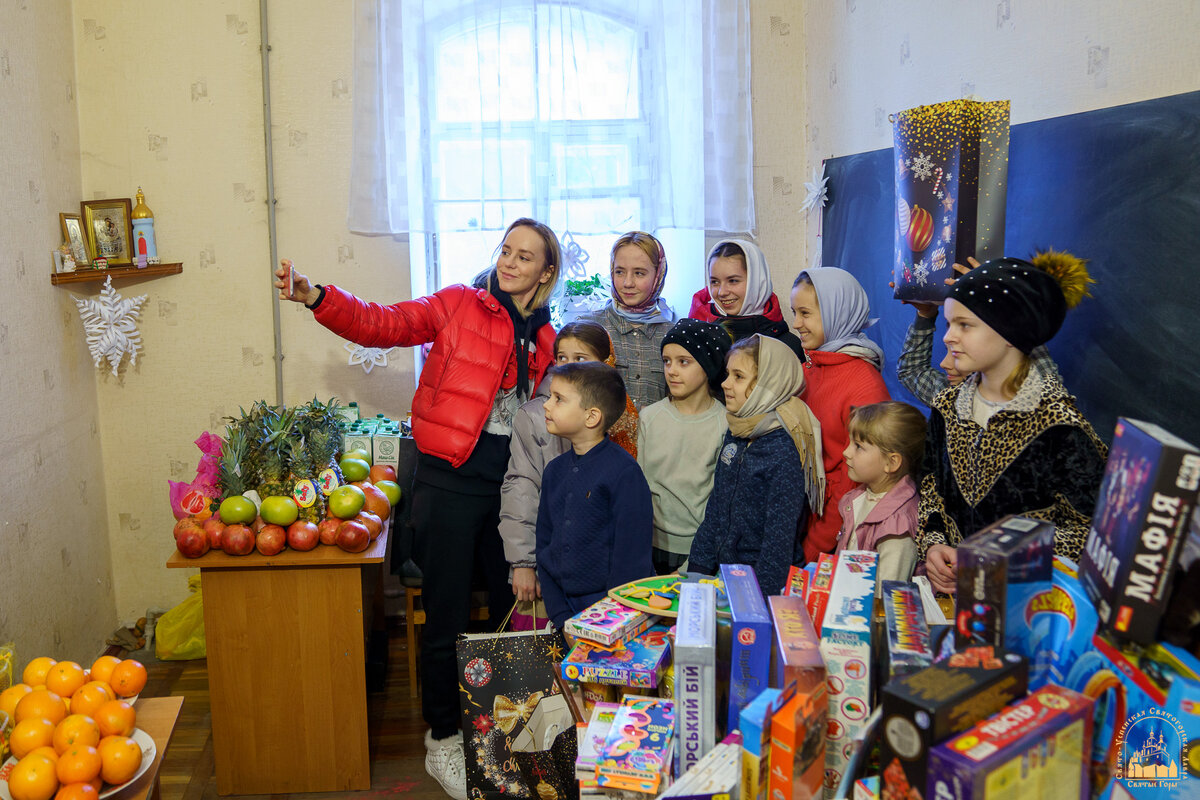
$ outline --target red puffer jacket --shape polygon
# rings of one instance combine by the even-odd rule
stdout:
[[[488,291],[461,285],[447,287],[430,296],[386,306],[362,300],[334,286],[326,284],[324,297],[314,311],[315,320],[335,333],[365,347],[417,346],[432,341],[432,347],[419,379],[412,406],[414,439],[420,451],[449,461],[455,467],[461,466],[472,453],[500,388],[511,388],[517,381],[513,323],[506,309]],[[553,363],[554,329],[547,323],[536,332],[536,350],[530,354],[529,374],[536,386]]]

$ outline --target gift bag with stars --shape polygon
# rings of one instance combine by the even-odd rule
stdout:
[[[1009,101],[984,102],[962,99],[905,110],[894,116],[894,144],[896,205],[894,282],[896,299],[941,303],[949,289],[944,279],[954,277],[953,263],[967,264],[968,256],[983,261],[1003,255],[1009,136]]]
[[[459,636],[457,647],[460,699],[463,716],[467,792],[470,798],[531,798],[535,800],[567,800],[574,796],[575,721],[570,699],[563,695],[555,678],[565,651],[561,633],[544,631]],[[569,763],[565,774],[555,766]]]

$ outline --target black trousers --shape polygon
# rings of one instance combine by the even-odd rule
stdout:
[[[468,495],[416,481],[413,492],[412,519],[414,530],[414,558],[422,572],[422,600],[426,615],[421,648],[422,712],[435,740],[456,734],[460,726],[461,715],[459,702],[456,645],[457,636],[468,629],[474,575],[479,574],[488,589],[490,624],[497,627],[513,606],[514,598],[508,579],[508,567],[498,529],[500,493],[484,496]]]

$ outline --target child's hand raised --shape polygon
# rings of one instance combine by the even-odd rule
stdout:
[[[956,262],[953,265],[954,271],[961,275],[965,275],[972,269],[980,266],[980,262],[972,256],[967,259],[969,267]],[[948,285],[952,285],[956,282],[957,278],[946,278],[944,282]]]

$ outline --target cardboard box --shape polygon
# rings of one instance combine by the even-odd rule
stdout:
[[[809,581],[811,576],[808,570],[803,567],[792,565],[789,569],[783,592],[783,596],[797,596],[802,600],[806,597]]]
[[[1120,638],[1144,644],[1153,643],[1169,596],[1174,569],[1187,534],[1188,523],[1200,489],[1200,450],[1156,425],[1120,417],[1117,424],[1089,536],[1080,560],[1079,574],[1085,588],[1096,605],[1101,627]]]
[[[1068,685],[1068,677],[1076,662],[1086,653],[1092,650],[1092,641],[1098,622],[1096,611],[1080,582],[1072,564],[1056,558],[1050,586],[1042,591],[1026,591],[1033,585],[1027,584],[1018,587],[1023,590],[1009,595],[1005,637],[1008,649],[1026,656],[1030,663],[1030,690],[1037,690],[1051,680],[1060,685]]]
[[[871,679],[872,617],[874,605],[877,553],[866,551],[843,551],[838,558],[821,635],[821,653],[826,664],[828,693],[828,724],[826,748],[826,780],[835,786],[839,784],[852,752],[851,740],[865,724],[871,709],[872,688]]]
[[[884,610],[887,647],[884,654],[885,663],[883,677],[885,685],[896,677],[918,671],[933,663],[933,651],[920,594],[915,584],[896,581],[882,581],[881,586],[881,598]]]
[[[676,774],[684,775],[715,745],[716,711],[716,630],[715,587],[710,584],[686,583],[680,586],[679,605],[674,648],[676,730]]]
[[[1005,630],[1010,596],[1014,597],[1013,608],[1026,596],[1049,589],[1052,575],[1055,526],[1049,522],[1016,516],[1008,516],[988,526],[962,542],[957,548],[958,560],[956,642],[958,648],[981,645],[1006,648]]]
[[[373,431],[359,428],[354,428],[343,433],[343,443],[342,452],[345,453],[354,450],[362,450],[373,455],[373,448],[372,439]]]
[[[948,741],[933,748],[929,758],[928,797],[944,800],[984,800],[998,797],[1053,798],[1057,800],[1088,800],[1090,795],[1089,764],[1091,755],[1093,699],[1056,685],[1049,685]]]
[[[636,638],[612,650],[591,644],[585,640],[578,641],[561,664],[562,676],[568,680],[620,686],[652,689],[657,687],[669,657],[668,630],[665,626],[656,625]]]
[[[880,746],[883,793],[891,791],[915,800],[925,797],[929,751],[936,744],[994,714],[1026,694],[1028,675],[1027,661],[1020,655],[983,647],[956,654],[946,661],[938,662],[918,672],[899,677],[884,687],[882,694],[882,732]],[[961,661],[973,666],[956,666]]]
[[[379,428],[372,436],[373,464],[391,466],[395,468],[399,468],[400,441],[402,437],[398,425],[389,425],[385,428]]]
[[[774,655],[772,660],[770,685],[781,690],[787,695],[797,692],[810,693],[818,686],[824,686],[826,677],[825,664],[820,652],[820,638],[812,623],[803,599],[797,596],[773,596],[768,599],[774,631]]]
[[[655,697],[625,696],[616,714],[602,749],[597,757],[596,772],[597,783],[601,789],[634,791],[653,795],[657,794],[662,783],[664,770],[669,769],[675,716],[673,701]]]
[[[596,761],[609,733],[616,714],[620,706],[616,703],[597,703],[593,709],[589,722],[579,725],[585,729],[577,738],[576,778],[580,783],[582,788],[596,788],[595,771]]]
[[[724,585],[730,608],[732,635],[726,732],[737,728],[741,709],[769,684],[772,627],[770,618],[753,568],[747,565],[723,564],[720,568],[720,576]]]
[[[648,629],[658,618],[630,608],[608,597],[604,597],[578,614],[569,618],[564,625],[564,632],[571,636],[608,646],[620,644],[639,635]]]
[[[816,631],[821,631],[837,564],[837,556],[823,552],[820,556],[806,594],[806,606]]]
[[[691,769],[683,775],[665,792],[660,797],[681,800],[730,800],[740,795],[741,751],[742,736],[735,732],[715,746]]]
[[[825,753],[828,701],[824,677],[814,686],[797,680],[795,694],[771,719],[771,745],[769,789],[771,800],[814,800],[822,795],[824,781]]]
[[[771,726],[772,717],[776,714],[783,703],[783,697],[778,689],[768,688],[762,691],[741,711],[739,727],[742,735],[742,757],[741,800],[765,800],[768,788]]]

